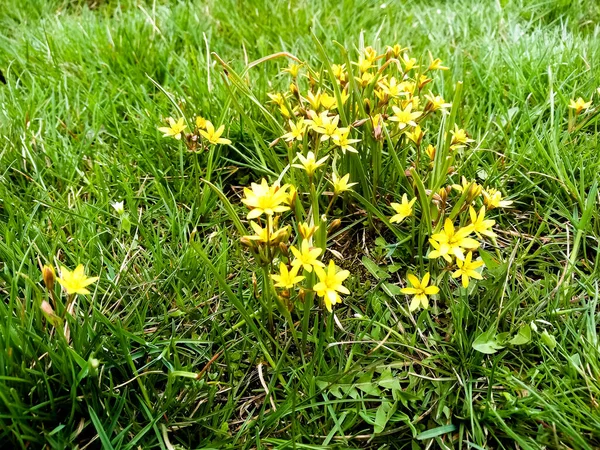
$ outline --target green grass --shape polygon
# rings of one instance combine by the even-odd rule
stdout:
[[[596,448],[600,447],[599,263],[600,213],[597,185],[600,166],[597,113],[576,133],[567,131],[568,99],[590,97],[600,86],[600,8],[594,0],[485,1],[477,0],[405,2],[328,1],[121,1],[5,0],[0,11],[0,68],[7,82],[0,85],[0,440],[6,448],[388,448]],[[390,263],[383,243],[362,245],[376,237],[362,231],[346,235],[353,275],[348,284],[352,292],[336,310],[343,331],[325,314],[326,329],[307,357],[295,346],[283,319],[274,352],[266,327],[249,317],[261,309],[253,290],[253,266],[221,202],[199,180],[204,167],[157,131],[163,117],[179,115],[159,83],[189,118],[199,113],[227,125],[234,147],[221,149],[213,179],[242,211],[231,187],[274,174],[283,163],[266,146],[281,134],[253,104],[227,88],[214,52],[240,74],[248,62],[284,50],[315,64],[320,58],[311,29],[330,55],[340,54],[336,41],[352,49],[360,45],[408,44],[416,56],[430,51],[452,69],[439,87],[449,98],[457,81],[465,83],[459,120],[478,142],[459,173],[501,188],[515,201],[515,208],[499,217],[501,263],[490,269],[476,297],[409,317],[404,296],[387,296],[377,279],[359,263],[366,250],[382,267]],[[61,263],[71,268],[83,262],[89,274],[101,276],[88,297],[78,296],[76,319],[70,320],[72,343],[60,338],[39,310],[48,293],[41,282],[41,265]],[[488,330],[513,333],[532,320],[539,327],[528,344],[485,355],[471,348],[476,337]],[[273,90],[290,82],[277,74],[288,64],[278,58],[249,70],[250,88],[261,102]],[[132,222],[130,233],[124,231],[110,202],[123,200]],[[387,412],[390,420],[375,434],[373,425]],[[387,280],[399,284],[406,271],[404,267]],[[544,329],[556,339],[555,348],[541,337]]]

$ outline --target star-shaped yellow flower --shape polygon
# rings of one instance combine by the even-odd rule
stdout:
[[[391,207],[395,210],[396,214],[390,218],[390,223],[398,223],[402,222],[405,218],[410,217],[413,213],[413,206],[416,201],[416,197],[408,201],[407,194],[403,194],[401,203],[391,203]]]
[[[277,245],[281,242],[285,240],[289,235],[289,231],[288,227],[281,228],[276,230],[273,229],[272,221],[267,221],[269,222],[266,227],[262,228],[259,224],[253,221],[250,221],[250,224],[255,233],[256,234],[243,237],[253,241],[257,241],[261,243],[267,243]]]
[[[170,126],[166,127],[159,127],[158,130],[163,133],[164,133],[163,137],[172,137],[177,140],[180,140],[185,129],[187,127],[184,122],[184,118],[180,118],[180,119],[176,121],[171,116],[167,120]]]
[[[88,277],[86,276],[83,264],[79,264],[73,271],[69,271],[65,266],[60,268],[61,277],[56,279],[69,295],[78,294],[86,295],[91,292],[85,287],[97,281],[100,277]]]
[[[452,106],[451,103],[447,103],[442,96],[438,95],[434,95],[431,93],[424,96],[429,102],[428,107],[433,111],[441,110],[444,111]]]
[[[503,208],[511,206],[514,202],[510,200],[504,200],[501,192],[493,188],[488,188],[483,191],[484,203],[487,209],[499,208],[497,207]]]
[[[414,311],[420,306],[424,309],[428,309],[429,305],[428,296],[437,294],[439,292],[439,288],[433,285],[429,285],[430,278],[430,274],[429,272],[424,275],[423,280],[419,280],[414,274],[407,274],[408,280],[412,286],[412,287],[401,288],[401,292],[405,294],[414,296],[409,306],[409,311]]]
[[[455,123],[454,130],[451,130],[450,132],[452,136],[450,148],[453,150],[466,147],[469,144],[475,140],[469,138],[465,130],[459,128]]]
[[[274,286],[286,289],[290,289],[296,284],[301,281],[306,277],[298,275],[299,266],[294,267],[289,271],[287,267],[282,261],[279,268],[281,270],[279,275],[275,274],[271,275],[272,279],[276,282]]]
[[[591,100],[587,102],[582,99],[582,97],[580,97],[576,100],[571,99],[569,104],[569,108],[575,109],[576,114],[579,114],[581,111],[586,110],[592,105],[592,100]]]
[[[466,256],[464,261],[457,259],[456,264],[457,262],[458,269],[452,275],[453,278],[457,278],[462,277],[462,287],[467,288],[469,284],[469,278],[473,278],[478,280],[482,280],[482,275],[474,269],[476,269],[484,265],[484,261],[478,260],[472,261],[472,252],[468,252]]]
[[[418,124],[414,121],[422,115],[421,111],[412,112],[413,104],[409,103],[404,110],[396,106],[392,106],[393,112],[394,110],[394,115],[390,116],[389,119],[391,121],[397,122],[400,130],[404,129],[408,126],[412,126],[414,127]]]
[[[306,124],[302,118],[296,124],[291,120],[288,121],[290,126],[291,131],[283,135],[282,137],[286,142],[290,142],[296,140],[302,141],[306,128]]]
[[[446,261],[451,262],[451,256],[455,256],[458,260],[464,260],[464,249],[473,250],[479,247],[480,243],[476,240],[468,237],[473,230],[472,226],[463,227],[456,230],[451,220],[447,218],[444,223],[444,227],[441,232],[433,234],[429,240],[430,244],[436,249],[429,253],[429,258],[433,258],[443,257]]]
[[[305,239],[302,241],[301,250],[297,249],[295,246],[291,246],[290,249],[295,258],[292,262],[292,267],[298,266],[304,268],[307,272],[311,273],[314,267],[324,267],[324,264],[320,261],[318,259],[322,252],[322,248],[314,248],[310,246],[309,241]]]
[[[359,153],[352,145],[354,143],[360,142],[360,139],[349,139],[348,136],[350,132],[350,128],[338,128],[334,133],[331,137],[332,137],[332,141],[335,145],[340,147],[340,148],[344,154],[348,151],[354,153]]]
[[[332,175],[332,180],[331,180],[334,190],[334,195],[338,195],[344,192],[351,190],[351,187],[357,184],[356,182],[348,183],[350,175],[351,174],[347,174],[340,178],[338,176],[335,172]]]
[[[289,210],[291,208],[287,205],[288,199],[287,190],[289,186],[285,184],[282,188],[276,183],[271,186],[269,186],[266,180],[263,178],[261,184],[251,183],[251,189],[244,187],[244,193],[245,197],[241,201],[252,210],[247,215],[247,219],[254,219],[260,217],[263,213],[268,216]]]
[[[222,135],[226,126],[222,125],[216,130],[215,130],[214,126],[211,122],[207,120],[206,123],[206,130],[199,130],[200,134],[205,138],[212,144],[221,144],[226,145],[231,143],[230,139],[221,138],[221,134]]]
[[[485,213],[486,211],[485,206],[482,206],[478,214],[471,205],[469,208],[469,212],[471,220],[471,225],[474,231],[478,236],[483,235],[489,237],[494,237],[497,235],[490,229],[495,223],[495,221],[490,219],[485,219]]]
[[[292,166],[297,168],[304,169],[309,177],[313,176],[317,168],[323,165],[329,156],[326,156],[316,161],[316,155],[310,150],[305,158],[299,151],[297,154],[298,159],[300,160],[301,164],[292,164]]]
[[[202,129],[206,129],[207,120],[204,118],[200,116],[197,116],[195,120],[197,129],[199,130]]]
[[[333,260],[330,259],[327,271],[320,267],[314,267],[315,272],[319,280],[319,282],[314,285],[313,289],[319,297],[323,298],[326,307],[329,312],[332,312],[332,305],[342,302],[339,293],[348,294],[351,292],[345,287],[342,284],[349,275],[349,271],[345,270],[338,270]]]

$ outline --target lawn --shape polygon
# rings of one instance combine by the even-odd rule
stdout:
[[[428,448],[592,449],[600,447],[599,236],[600,5],[594,0],[316,1],[246,0],[3,0],[0,12],[0,438],[1,448],[212,449]]]

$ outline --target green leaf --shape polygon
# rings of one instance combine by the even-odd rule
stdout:
[[[385,401],[381,403],[376,412],[375,419],[374,432],[375,434],[383,432],[387,424],[391,417],[394,413],[396,408],[396,403],[392,404],[390,401]]]
[[[486,268],[489,270],[493,270],[499,267],[501,263],[488,252],[484,250],[480,249],[478,251],[480,256],[484,263]]]
[[[554,350],[557,344],[556,341],[555,337],[547,332],[545,329],[541,335],[541,339],[544,344],[551,350]]]
[[[382,285],[383,290],[390,296],[399,296],[403,293],[401,293],[401,289],[399,286],[386,282],[385,281]]]
[[[525,325],[521,326],[518,332],[509,342],[512,345],[522,345],[526,344],[531,341],[531,327],[527,324],[523,324]]]
[[[454,431],[458,428],[454,425],[453,424],[442,426],[425,431],[416,436],[416,440],[424,440],[431,439]]]
[[[381,268],[373,261],[364,255],[361,260],[362,263],[373,276],[379,280],[383,280],[389,278],[390,276],[386,271]]]
[[[106,433],[97,415],[91,405],[88,409],[91,420],[97,432],[101,442],[103,448],[109,450],[114,448],[111,443],[110,439]]]
[[[490,331],[480,334],[475,340],[472,344],[472,348],[482,353],[487,354],[493,354],[504,347],[498,343],[497,337],[490,329]]]

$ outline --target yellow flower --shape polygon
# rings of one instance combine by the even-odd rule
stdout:
[[[374,62],[377,58],[378,56],[376,50],[372,48],[374,47],[368,46],[364,48],[364,54],[366,58],[367,59],[372,62]]]
[[[355,143],[360,142],[360,139],[347,139],[350,132],[350,128],[339,128],[332,136],[332,140],[335,145],[340,147],[344,155],[347,151],[355,153],[359,153],[351,144]]]
[[[501,192],[493,188],[488,188],[485,190],[483,190],[484,203],[487,208],[491,210],[491,209],[500,207],[503,208],[508,207],[513,204],[513,201],[507,200],[503,200]]]
[[[340,96],[341,104],[338,103],[336,107],[341,108],[347,101],[349,97],[348,91],[349,90],[345,89],[341,91]]]
[[[429,305],[428,296],[437,294],[439,292],[439,288],[433,285],[429,285],[430,278],[430,274],[429,272],[424,275],[423,280],[419,280],[414,274],[407,274],[408,280],[412,286],[412,287],[401,288],[401,292],[405,294],[414,296],[409,306],[409,311],[414,311],[420,306],[424,309],[428,309]]]
[[[197,129],[206,129],[206,125],[207,121],[206,119],[200,116],[197,116],[195,120],[196,125]]]
[[[299,251],[295,246],[291,246],[290,249],[295,258],[292,262],[292,268],[297,266],[302,267],[308,272],[312,272],[313,267],[324,267],[324,265],[318,258],[322,252],[322,248],[312,248],[309,243],[305,238],[302,242],[301,248]]]
[[[304,169],[309,177],[312,177],[317,168],[324,164],[324,162],[328,159],[328,155],[322,158],[317,161],[315,155],[312,151],[309,151],[306,158],[301,153],[297,152],[297,156],[301,163],[302,164],[292,164],[292,166],[297,168]]]
[[[244,187],[244,193],[245,197],[241,201],[252,210],[247,215],[247,219],[254,219],[264,214],[268,216],[289,210],[289,206],[285,205],[288,201],[287,191],[288,185],[281,187],[276,183],[272,186],[268,185],[267,181],[263,178],[261,184],[251,183],[251,189]]]
[[[327,271],[320,267],[314,267],[315,272],[319,280],[319,282],[314,285],[313,289],[319,297],[323,298],[326,307],[329,312],[332,312],[332,304],[341,303],[341,299],[338,293],[349,294],[349,290],[345,287],[342,284],[349,275],[349,271],[345,270],[338,270],[333,260],[330,259]]]
[[[227,139],[221,137],[224,131],[225,127],[226,126],[222,125],[216,130],[211,122],[207,120],[206,123],[206,130],[199,130],[200,134],[208,140],[212,144],[221,144],[226,145],[231,143],[231,141]]]
[[[405,93],[403,89],[403,84],[398,84],[395,77],[391,77],[389,81],[383,80],[380,85],[384,93],[393,98],[397,97],[400,95]]]
[[[452,185],[452,188],[456,190],[462,194],[466,190],[468,191],[467,200],[469,202],[480,196],[483,190],[483,187],[474,181],[468,181],[463,175],[461,178],[461,185],[455,184]]]
[[[351,190],[351,187],[357,184],[356,182],[348,183],[350,175],[351,174],[347,174],[340,178],[338,176],[335,172],[332,175],[332,183],[334,190],[334,195],[338,195],[344,192]]]
[[[465,130],[463,129],[459,129],[455,123],[454,130],[451,130],[452,138],[450,148],[454,150],[455,149],[464,148],[468,144],[475,141],[469,138]]]
[[[297,78],[299,71],[303,64],[301,64],[291,63],[289,67],[285,69],[283,69],[283,72],[288,72],[293,78]]]
[[[366,86],[373,80],[374,76],[372,73],[368,72],[364,72],[360,77],[355,77],[355,79],[359,84],[362,88]]]
[[[280,112],[284,117],[289,119],[291,117],[292,113],[286,106],[285,104],[281,104],[280,107]]]
[[[338,130],[339,116],[337,115],[330,117],[326,115],[321,114],[320,116],[321,122],[321,126],[313,127],[314,131],[318,133],[322,134],[321,141],[325,141],[334,136]]]
[[[458,268],[452,275],[453,279],[454,278],[462,277],[462,287],[467,288],[469,284],[469,278],[473,278],[478,280],[482,280],[482,275],[475,270],[484,265],[483,261],[479,260],[472,261],[472,252],[468,252],[466,256],[464,261],[458,260],[456,261]]]
[[[298,231],[304,240],[306,240],[310,239],[315,232],[319,227],[320,226],[311,226],[307,223],[299,223],[298,226]]]
[[[373,63],[373,61],[367,58],[365,58],[361,56],[356,64],[358,66],[359,70],[361,73],[365,73],[372,67]]]
[[[280,262],[280,275],[271,275],[272,279],[277,282],[273,286],[286,289],[290,289],[296,284],[301,281],[306,277],[297,275],[300,266],[293,267],[290,272],[284,262]]]
[[[303,138],[306,127],[306,125],[303,119],[300,119],[296,124],[291,120],[289,120],[289,123],[291,131],[287,133],[282,136],[283,139],[288,142],[296,140],[302,140]]]
[[[73,271],[69,271],[66,267],[60,267],[61,277],[56,279],[69,295],[78,294],[86,295],[91,292],[85,287],[97,281],[100,277],[87,277],[85,273],[83,264],[79,264]]]
[[[276,104],[281,107],[283,107],[285,102],[285,95],[284,95],[280,93],[276,93],[270,94],[272,93],[267,93],[267,95],[271,100],[272,103]]]
[[[425,75],[420,75],[418,82],[418,86],[420,90],[421,89],[427,84],[433,81],[434,80],[430,78]]]
[[[297,192],[296,188],[292,185],[289,185],[288,191],[286,195],[286,198],[284,203],[292,208],[294,207],[297,197]]]
[[[427,155],[431,161],[434,161],[435,157],[436,147],[430,144],[429,144],[425,151]]]
[[[446,261],[451,262],[451,254],[460,260],[464,260],[464,249],[473,250],[479,247],[480,243],[476,240],[468,237],[473,230],[472,226],[463,227],[456,230],[451,220],[447,218],[445,221],[443,231],[433,234],[429,240],[434,250],[429,253],[429,258],[433,258],[443,257]]]
[[[325,92],[325,93],[321,94],[321,104],[325,110],[332,110],[337,108],[337,102],[336,97],[332,96]]]
[[[398,223],[402,222],[405,218],[410,217],[413,213],[413,206],[416,201],[416,197],[409,201],[408,202],[407,194],[403,194],[401,203],[391,203],[391,207],[395,210],[396,214],[390,218],[390,223]]]
[[[405,66],[405,72],[407,72],[414,68],[418,68],[420,66],[416,65],[417,60],[414,58],[410,58],[408,54],[406,52],[401,59],[401,61]]]
[[[345,64],[340,65],[334,64],[331,67],[332,72],[334,76],[338,81],[342,82],[346,81]]]
[[[409,103],[405,109],[401,109],[395,106],[391,106],[394,112],[394,115],[390,116],[389,120],[391,121],[398,122],[398,126],[400,130],[404,129],[404,128],[409,125],[414,127],[418,124],[414,121],[423,114],[420,111],[412,112],[413,103]]]
[[[451,107],[451,103],[447,103],[443,98],[443,97],[439,95],[435,95],[435,97],[431,92],[430,94],[426,94],[425,97],[429,102],[429,107],[432,111],[436,111],[440,109],[444,110]]]
[[[181,139],[183,132],[187,126],[184,123],[184,118],[180,118],[177,122],[171,116],[167,120],[170,126],[166,127],[159,127],[158,130],[163,133],[164,133],[163,137],[172,137],[178,140]]]
[[[398,58],[401,53],[404,49],[398,44],[396,44],[392,47],[393,46],[387,46],[386,49],[386,53],[388,53],[392,55],[396,58]]]
[[[319,91],[315,94],[312,93],[312,91],[309,91],[307,95],[307,99],[309,102],[313,110],[318,110],[321,105],[321,95]]]
[[[306,113],[309,119],[304,119],[304,122],[308,125],[314,130],[322,128],[326,124],[330,123],[332,119],[328,115],[328,111],[324,111],[319,114],[317,114],[314,110],[310,110]]]
[[[412,132],[406,132],[406,137],[413,142],[418,146],[420,145],[424,136],[424,132],[419,125],[417,125]]]
[[[442,65],[442,61],[438,58],[434,59],[431,53],[432,52],[429,52],[430,64],[428,68],[428,70],[448,70],[449,68]]]
[[[268,221],[267,227],[263,228],[260,225],[253,221],[249,221],[251,226],[255,232],[255,235],[243,236],[250,240],[257,241],[261,243],[265,243],[277,245],[285,240],[289,235],[289,231],[288,226],[274,231],[271,221]]]
[[[580,96],[576,101],[572,99],[571,99],[569,104],[569,108],[575,109],[576,114],[578,114],[583,110],[587,110],[592,104],[592,100],[585,102]]]
[[[490,229],[495,223],[495,221],[490,219],[485,220],[485,206],[482,206],[478,214],[472,206],[469,207],[469,212],[471,220],[471,224],[474,232],[479,236],[482,235],[490,237],[494,237],[497,235]]]

